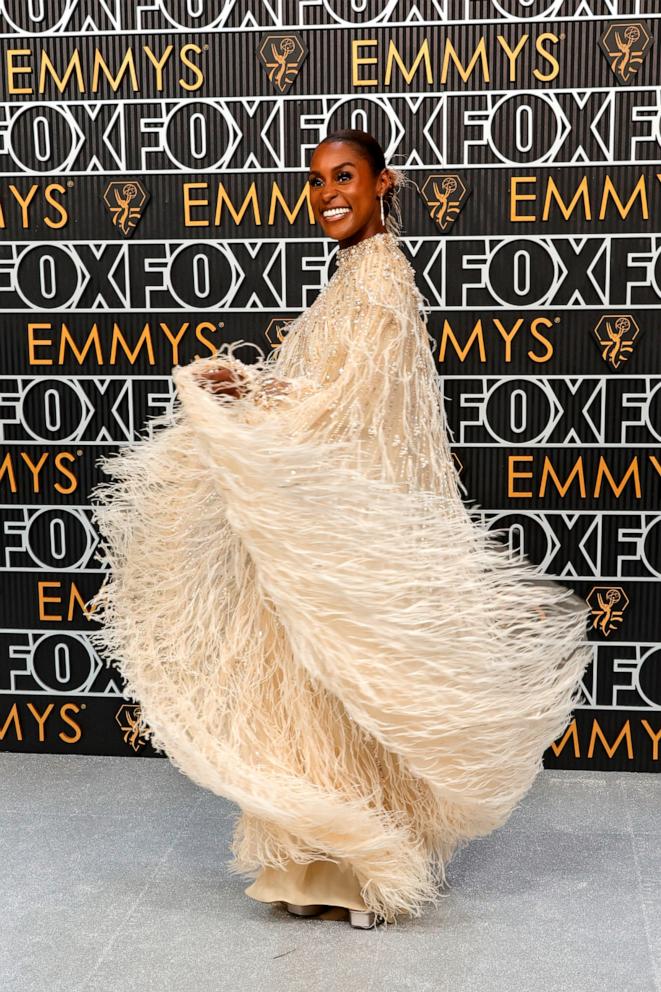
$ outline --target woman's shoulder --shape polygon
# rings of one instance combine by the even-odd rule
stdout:
[[[379,283],[383,281],[412,286],[415,282],[415,274],[406,256],[400,247],[397,238],[389,232],[381,232],[344,249],[339,249],[336,259],[337,263],[336,278],[339,283],[354,282],[360,285]]]
[[[387,231],[375,234],[345,248],[338,248],[336,259],[338,270],[356,269],[380,260],[404,258],[397,237]]]
[[[428,320],[430,305],[418,286],[416,272],[407,254],[400,246],[397,238],[391,235],[380,254],[381,268],[375,267],[374,277],[371,281],[377,288],[372,294],[386,305],[397,310],[400,315],[406,314],[407,319],[419,319]]]
[[[338,252],[336,276],[339,290],[350,296],[366,296],[374,302],[390,303],[399,306],[418,298],[414,269],[400,247],[397,238],[388,231],[373,236]]]

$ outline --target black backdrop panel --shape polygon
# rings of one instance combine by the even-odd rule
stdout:
[[[13,751],[153,756],[136,731],[138,708],[126,700],[112,659],[98,657],[87,636],[96,622],[82,608],[103,580],[89,504],[90,489],[101,479],[96,458],[130,442],[173,402],[172,367],[211,354],[224,341],[248,341],[239,355],[247,361],[279,345],[292,318],[311,302],[334,270],[335,244],[325,239],[311,216],[305,179],[311,151],[326,132],[351,125],[372,131],[414,183],[403,192],[403,244],[430,308],[429,322],[455,458],[467,499],[544,573],[574,588],[591,605],[593,657],[573,721],[545,755],[546,767],[658,771],[661,730],[661,352],[658,341],[661,304],[661,13],[657,0],[321,0],[314,2],[245,0],[43,3],[4,0],[0,18],[0,748]]]

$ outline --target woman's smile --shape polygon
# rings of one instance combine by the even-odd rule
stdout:
[[[337,221],[347,216],[351,213],[351,208],[342,206],[344,207],[333,207],[322,210],[322,215],[325,220],[331,222]]]

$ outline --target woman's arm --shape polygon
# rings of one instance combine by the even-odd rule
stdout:
[[[258,403],[262,396],[269,396],[287,391],[289,387],[289,383],[270,374],[263,374],[252,380],[247,376],[245,371],[224,366],[219,368],[196,371],[196,376],[202,381],[203,387],[215,394],[229,395],[234,398],[241,398],[247,390],[250,384],[252,394]]]

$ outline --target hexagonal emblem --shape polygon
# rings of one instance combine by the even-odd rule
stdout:
[[[621,587],[613,586],[595,586],[591,590],[586,600],[591,609],[593,619],[592,628],[607,636],[622,623],[624,612],[629,604],[629,599]]]
[[[119,725],[122,732],[124,742],[130,746],[135,752],[147,745],[149,739],[144,732],[144,726],[141,720],[141,709],[139,704],[130,704],[128,703],[121,706],[115,715],[115,719]]]
[[[649,26],[645,22],[637,21],[611,24],[602,35],[599,42],[601,48],[608,59],[612,71],[618,81],[624,84],[629,84],[634,81],[645,56],[653,40]]]
[[[150,195],[141,181],[133,180],[110,181],[103,192],[103,200],[111,215],[114,226],[125,237],[130,237],[133,233],[142,216]]]
[[[270,81],[278,93],[286,93],[291,87],[299,72],[308,50],[300,36],[294,33],[268,34],[260,41],[258,49],[258,56],[267,74]]]
[[[634,349],[634,342],[641,332],[635,320],[630,314],[612,314],[602,316],[593,331],[593,336],[599,347],[602,360],[615,370],[619,369],[623,364],[627,362]]]
[[[431,217],[441,231],[446,232],[453,224],[467,200],[470,191],[458,174],[433,174],[426,179],[420,192],[427,206]]]
[[[265,337],[273,350],[279,348],[287,335],[288,325],[292,322],[294,318],[273,318],[269,323],[265,332]]]

